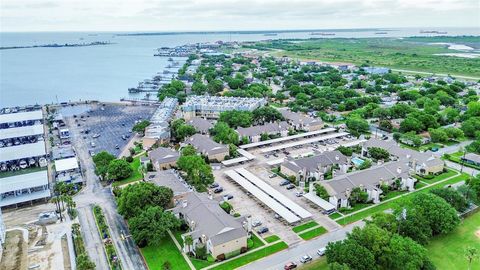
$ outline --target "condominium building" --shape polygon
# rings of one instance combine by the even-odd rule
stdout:
[[[262,98],[228,97],[218,96],[189,96],[186,100],[182,107],[183,117],[187,120],[197,116],[209,119],[215,119],[219,118],[220,113],[226,111],[236,110],[243,111],[252,111],[257,108],[266,104],[266,100]]]

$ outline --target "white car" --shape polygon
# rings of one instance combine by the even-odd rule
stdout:
[[[261,221],[257,220],[256,220],[252,222],[252,226],[255,227],[257,227],[261,225],[263,223]]]
[[[304,255],[300,260],[300,262],[305,263],[312,261],[312,257],[308,255]]]
[[[325,255],[326,249],[325,247],[318,249],[317,253],[320,257],[321,256]]]

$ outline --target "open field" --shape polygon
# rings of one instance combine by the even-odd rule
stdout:
[[[469,59],[460,57],[436,55],[436,54],[453,53],[462,53],[459,51],[448,49],[446,45],[429,43],[450,42],[460,44],[467,44],[478,48],[480,41],[480,37],[439,37],[434,39],[430,38],[407,38],[403,39],[391,38],[369,38],[359,39],[349,38],[316,39],[301,41],[277,41],[263,42],[258,45],[253,47],[260,49],[278,49],[277,56],[285,55],[294,58],[308,60],[321,60],[327,62],[345,62],[360,65],[364,64],[376,66],[383,66],[395,69],[401,69],[414,71],[458,75],[468,76],[480,78],[480,58]]]
[[[427,247],[429,256],[435,265],[439,270],[456,269],[468,269],[468,264],[464,255],[465,249],[467,246],[480,248],[480,211],[463,220],[461,225],[458,226],[455,231],[447,235],[439,237],[435,237]],[[478,259],[472,263],[472,270],[480,270],[480,261]]]
[[[171,265],[171,269],[175,270],[176,269],[181,270],[186,269],[190,269],[187,263],[175,245],[172,239],[168,236],[166,236],[160,245],[141,248],[141,251],[150,270],[159,270],[163,269],[163,264],[168,261]]]

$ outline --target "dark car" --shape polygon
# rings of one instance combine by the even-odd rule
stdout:
[[[219,184],[217,183],[212,183],[209,187],[211,188],[215,188],[219,187]]]
[[[288,262],[290,263],[287,263],[284,267],[285,270],[289,270],[294,269],[298,266],[293,262]]]
[[[234,196],[230,194],[226,194],[228,195],[224,195],[223,198],[225,200],[229,200],[233,199]]]
[[[291,184],[290,184],[285,188],[288,190],[294,189],[295,187],[295,185]]]
[[[290,181],[286,180],[285,180],[281,182],[280,185],[280,186],[284,186],[290,184]]]
[[[223,192],[223,188],[221,187],[217,187],[214,191],[214,193],[219,193]]]
[[[262,234],[267,232],[270,230],[266,227],[263,227],[257,230],[258,235],[259,234]]]

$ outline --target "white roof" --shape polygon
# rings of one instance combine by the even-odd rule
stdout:
[[[43,125],[38,125],[28,126],[18,127],[12,128],[0,129],[0,140],[13,138],[29,136],[38,135],[43,134]]]
[[[308,132],[298,134],[279,138],[263,141],[248,144],[244,145],[241,145],[240,148],[245,149],[262,146],[262,145],[266,145],[291,140],[308,136],[312,136],[329,132],[331,132],[337,130],[334,128],[326,128],[324,129]]]
[[[274,198],[284,206],[290,210],[295,213],[303,219],[307,218],[312,217],[312,214],[280,192],[278,191],[258,177],[244,168],[239,168],[234,170],[244,177],[253,184],[269,195]]]
[[[333,205],[329,202],[319,197],[315,194],[311,192],[305,194],[302,196],[309,200],[323,209],[327,211],[330,211],[335,209],[335,206]]]
[[[33,157],[44,156],[46,153],[44,141],[40,141],[33,143],[20,145],[0,148],[0,162],[15,160]]]
[[[0,179],[0,194],[12,191],[20,190],[28,188],[37,187],[45,185],[48,185],[48,173],[46,169],[42,171],[26,174],[17,175]]]
[[[240,157],[232,159],[222,161],[222,164],[226,166],[228,166],[236,164],[242,162],[249,161],[249,159],[243,156],[241,157]]]
[[[265,148],[260,151],[262,153],[266,153],[274,151],[292,147],[311,143],[339,137],[345,136],[349,134],[350,133],[344,132],[340,132],[338,133],[328,134],[323,136],[306,139],[301,141],[297,141],[289,143],[279,145]]]
[[[341,146],[348,147],[355,146],[359,144],[368,141],[364,139],[359,139],[361,140],[356,140],[352,141],[339,143]]]
[[[76,157],[73,157],[64,159],[56,160],[55,163],[55,171],[58,172],[66,171],[76,169],[80,168],[79,167],[78,162]]]
[[[256,158],[254,155],[242,149],[237,149],[237,152],[249,160],[252,160]]]
[[[0,117],[0,123],[9,123],[26,121],[31,120],[40,120],[44,117],[43,116],[41,109],[36,111],[22,112],[6,114],[1,114]]]
[[[224,172],[228,176],[266,205],[283,218],[289,223],[294,223],[300,221],[300,218],[293,213],[275,200],[250,182],[233,170],[229,170]]]

